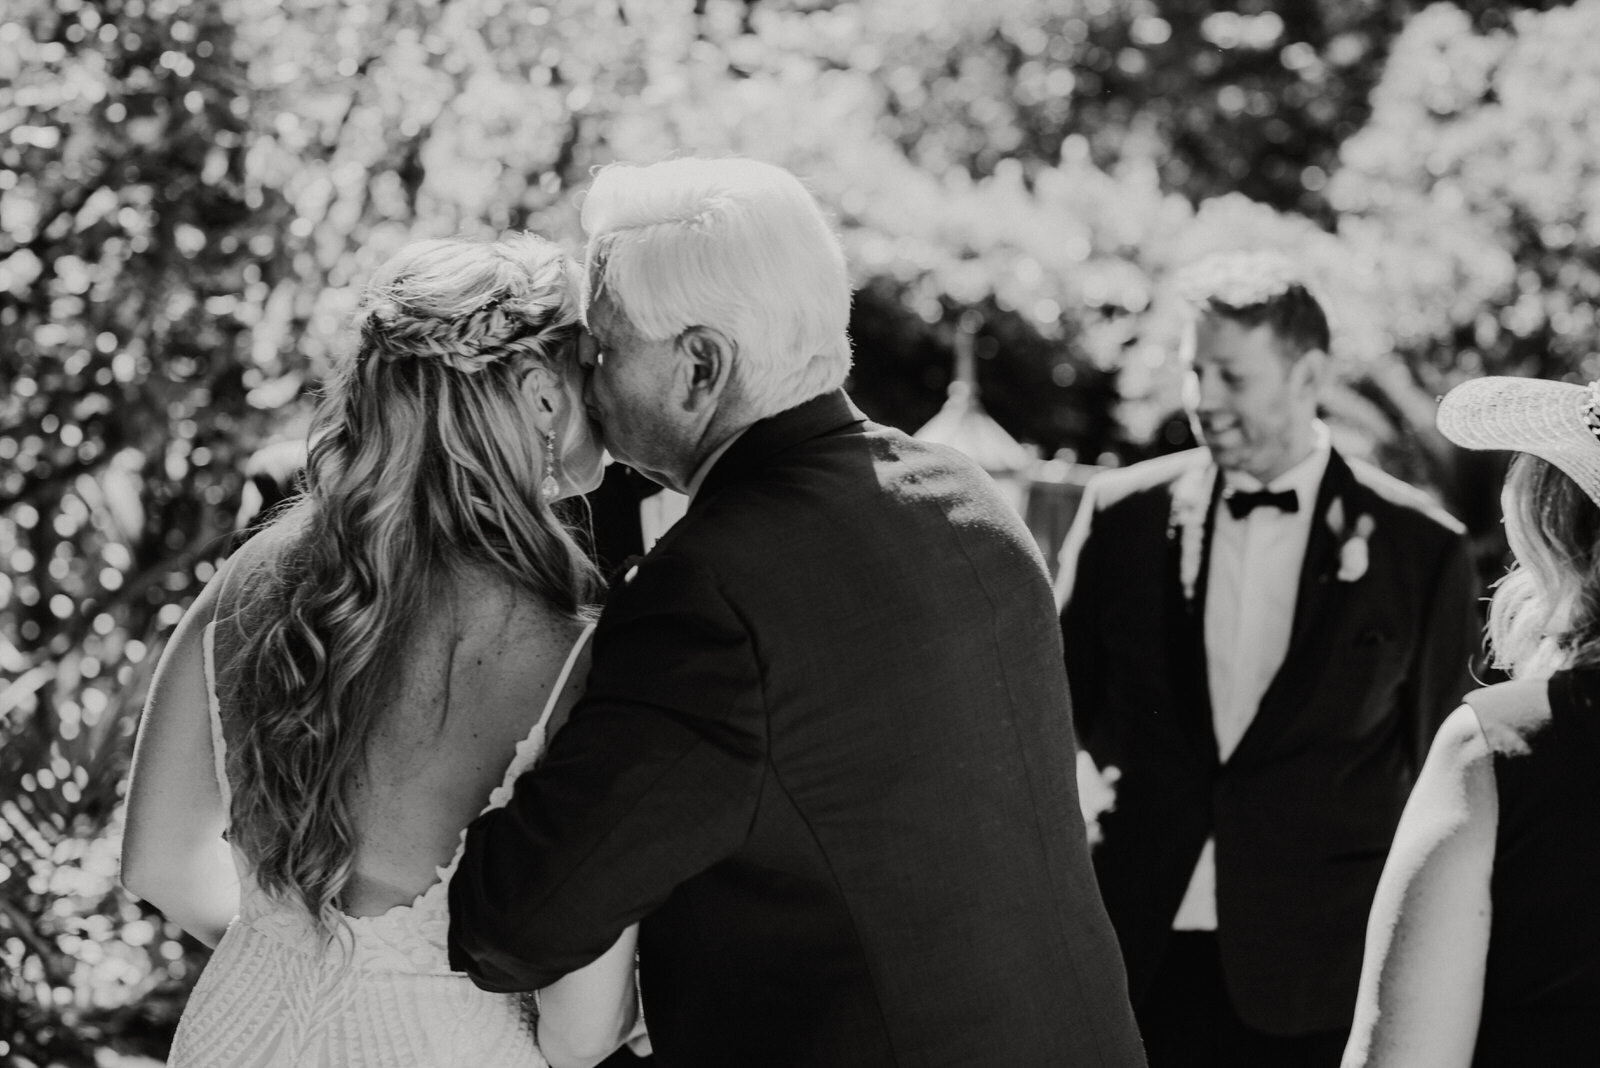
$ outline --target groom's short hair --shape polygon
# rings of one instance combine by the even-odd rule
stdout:
[[[1263,251],[1232,251],[1213,254],[1184,269],[1178,277],[1179,292],[1199,312],[1229,319],[1249,328],[1269,323],[1280,344],[1281,351],[1292,362],[1312,350],[1329,351],[1330,331],[1325,311],[1290,260],[1275,253]]]
[[[693,326],[712,327],[729,337],[738,347],[734,370],[743,404],[759,419],[841,386],[851,364],[848,331],[850,289],[842,248],[814,198],[794,175],[776,166],[752,160],[686,158],[640,166],[613,164],[598,172],[582,206],[582,224],[588,236],[585,306],[603,290],[623,311],[634,328],[649,340],[665,340]]]

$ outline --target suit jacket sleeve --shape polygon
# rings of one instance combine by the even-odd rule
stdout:
[[[1408,707],[1414,709],[1410,756],[1413,772],[1419,771],[1440,725],[1473,685],[1471,674],[1472,658],[1480,646],[1481,627],[1476,604],[1480,591],[1466,536],[1452,535],[1438,566],[1429,594],[1429,605],[1418,650],[1418,665],[1411,677]]]
[[[1063,604],[1060,618],[1064,659],[1074,711],[1074,721],[1080,749],[1091,732],[1094,719],[1100,709],[1103,659],[1098,653],[1097,640],[1100,630],[1095,618],[1099,596],[1097,578],[1104,573],[1104,538],[1094,525],[1097,507],[1095,487],[1092,481],[1085,489],[1078,511],[1061,552],[1057,594]]]
[[[707,573],[679,559],[664,555],[643,565],[632,583],[616,590],[596,632],[589,685],[539,767],[519,779],[509,804],[474,821],[467,833],[464,857],[450,885],[449,961],[485,990],[504,991],[537,989],[600,956],[624,930],[663,902],[676,885],[734,853],[749,831],[766,763],[766,719],[753,647],[746,628]]]

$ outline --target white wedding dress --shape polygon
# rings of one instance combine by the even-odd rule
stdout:
[[[448,885],[461,858],[465,835],[433,885],[413,901],[373,917],[347,917],[343,944],[326,945],[303,907],[276,899],[255,886],[243,861],[235,854],[241,889],[240,913],[226,931],[192,993],[177,1029],[168,1068],[491,1068],[541,1068],[547,1063],[538,1050],[523,995],[486,993],[448,966]],[[516,778],[533,765],[543,750],[547,722],[593,629],[591,624],[576,641],[537,722],[513,754],[500,786],[491,794],[484,812],[506,804]],[[205,659],[217,777],[225,805],[231,798],[214,672],[214,624],[205,631]]]

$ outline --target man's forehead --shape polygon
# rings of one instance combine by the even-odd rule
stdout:
[[[1258,351],[1281,352],[1283,342],[1270,322],[1248,324],[1226,316],[1213,313],[1205,313],[1195,317],[1186,327],[1180,350],[1185,359],[1203,358],[1211,362],[1232,362]]]

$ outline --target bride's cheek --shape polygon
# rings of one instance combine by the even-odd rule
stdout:
[[[566,441],[562,443],[562,455],[565,462],[567,477],[580,492],[585,492],[599,482],[603,461],[603,453],[597,437],[585,419],[570,426]]]
[[[568,455],[575,457],[580,466],[588,467],[589,455],[597,449],[594,433],[582,409],[575,409],[568,422],[566,439],[563,443],[563,451]]]

